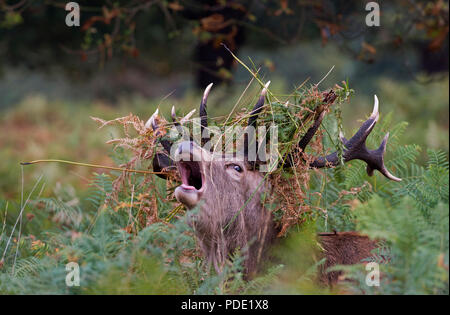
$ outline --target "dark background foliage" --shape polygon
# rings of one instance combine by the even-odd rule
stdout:
[[[336,45],[343,58],[350,58],[362,63],[354,65],[365,75],[382,74],[413,81],[419,73],[435,74],[448,71],[448,3],[444,1],[379,1],[381,9],[381,27],[365,27],[366,3],[357,0],[325,1],[186,1],[79,1],[81,8],[81,27],[66,27],[64,23],[66,14],[64,1],[2,1],[0,3],[1,12],[0,37],[0,68],[4,74],[15,68],[55,75],[64,73],[64,77],[73,80],[72,84],[90,85],[98,79],[105,85],[121,88],[121,93],[109,93],[97,90],[97,94],[116,101],[119,94],[137,92],[145,96],[153,95],[145,82],[191,74],[195,77],[194,86],[202,88],[211,82],[217,83],[224,82],[229,84],[236,80],[236,64],[231,56],[220,43],[226,44],[235,54],[247,50],[259,52],[252,55],[257,66],[263,65],[276,72],[279,65],[268,58],[261,60],[259,54],[264,53],[274,56],[291,47],[298,47],[300,51],[314,42],[321,41],[318,51],[326,45]],[[283,73],[289,80],[302,78],[304,74],[300,60],[293,56],[284,61],[297,73]]]

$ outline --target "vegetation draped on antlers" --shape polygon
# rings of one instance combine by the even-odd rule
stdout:
[[[338,135],[344,146],[344,150],[342,156],[342,161],[347,162],[356,159],[364,161],[367,165],[366,169],[369,176],[374,175],[374,170],[378,170],[382,174],[389,179],[395,181],[401,181],[401,179],[391,174],[387,169],[384,163],[384,155],[389,135],[388,132],[377,150],[369,150],[366,146],[366,140],[369,135],[378,121],[379,115],[378,108],[380,104],[376,95],[374,97],[374,107],[371,115],[362,125],[356,133],[348,141],[342,134]],[[321,103],[314,109],[314,121],[313,123],[298,143],[284,158],[285,166],[293,167],[294,163],[294,153],[299,153],[303,156],[306,148],[318,130],[324,117],[329,107],[333,104],[337,97],[334,91],[330,90],[325,96]],[[244,157],[248,158],[249,139],[249,135],[254,142],[256,139],[254,132],[257,127],[257,119],[263,108],[267,91],[270,82],[269,80],[264,87],[257,102],[254,106],[250,114],[247,124],[249,128],[249,132],[244,134]],[[213,84],[211,83],[206,88],[203,95],[200,106],[201,130],[201,142],[202,146],[210,140],[209,132],[206,132],[208,127],[208,122],[206,106],[209,93]],[[159,171],[167,167],[174,165],[170,157],[171,142],[166,139],[161,139],[161,143],[167,154],[157,153],[153,162],[154,170]],[[316,168],[333,167],[338,165],[342,162],[337,151],[325,156],[314,159],[309,165],[310,168]],[[158,126],[156,122],[156,118],[158,114],[158,109],[151,117],[146,125],[151,125],[157,136],[159,135]],[[178,129],[180,126],[176,119],[174,108],[172,108],[172,120]],[[257,153],[258,151],[258,144],[256,141]],[[307,163],[307,158],[302,160]]]

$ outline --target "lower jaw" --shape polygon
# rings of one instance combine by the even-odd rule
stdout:
[[[200,198],[200,194],[201,194],[198,190],[194,189],[187,189],[182,186],[180,186],[175,189],[175,196],[178,201],[183,204],[187,207],[190,208],[194,208],[198,202]]]

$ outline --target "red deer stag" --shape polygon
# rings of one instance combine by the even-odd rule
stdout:
[[[166,139],[161,139],[161,143],[166,153],[157,153],[153,161],[153,166],[155,171],[177,166],[182,183],[175,191],[176,199],[190,209],[199,206],[199,211],[192,223],[200,246],[207,262],[220,272],[229,256],[237,249],[247,248],[244,266],[246,275],[250,277],[256,272],[270,244],[275,240],[277,232],[271,212],[264,208],[260,198],[263,193],[270,192],[271,188],[263,173],[257,170],[256,163],[248,159],[248,134],[245,134],[244,151],[242,155],[233,154],[217,155],[203,148],[192,140],[181,142],[170,154],[172,143]],[[342,232],[338,233],[324,233],[317,235],[323,248],[326,259],[322,271],[335,264],[354,264],[369,256],[376,243],[367,237],[354,232]],[[348,140],[341,136],[344,145],[343,160],[347,162],[357,158],[367,163],[367,174],[373,175],[374,170],[378,170],[389,179],[396,181],[401,180],[389,173],[384,164],[384,156],[388,133],[377,150],[368,150],[364,143],[378,120],[378,101],[375,95],[375,102],[372,114],[362,125],[355,135]],[[324,105],[331,105],[337,97],[331,90],[326,96],[322,104],[316,110],[313,124],[299,142],[295,150],[302,153],[318,129],[325,114]],[[340,163],[337,151],[324,157],[319,157],[309,164],[310,169],[336,166]],[[202,145],[211,139],[203,131],[208,128],[207,121],[206,102],[212,84],[206,88],[200,107],[202,139]],[[248,119],[248,126],[256,127],[257,117],[263,107],[268,84],[264,88]],[[331,284],[336,282],[338,274],[321,272],[320,281]],[[155,117],[156,112],[148,122],[158,135],[158,127]],[[292,164],[294,151],[285,158],[285,164]],[[176,126],[181,127],[172,110],[172,118]]]

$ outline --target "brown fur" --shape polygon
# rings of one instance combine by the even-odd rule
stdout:
[[[223,175],[228,161],[203,162],[206,186],[200,201],[200,211],[194,225],[200,245],[207,258],[208,262],[213,264],[217,271],[221,271],[229,254],[234,254],[235,250],[240,249],[246,254],[245,267],[247,274],[253,274],[256,270],[258,265],[266,250],[268,245],[275,236],[272,214],[263,207],[260,200],[262,194],[267,188],[262,175],[257,172],[252,172],[245,170],[241,178],[232,178]],[[242,206],[248,201],[245,207]]]
[[[326,259],[325,263],[321,266],[319,279],[321,283],[328,284],[333,284],[337,282],[341,273],[337,271],[327,272],[325,271],[330,267],[336,265],[348,265],[361,263],[363,259],[371,256],[371,252],[376,246],[376,242],[363,235],[361,235],[356,232],[340,232],[338,233],[319,233],[318,235],[320,243],[323,248]]]
[[[265,180],[264,174],[251,168],[249,164],[235,157],[217,158],[212,156],[199,162],[202,178],[202,189],[193,191],[180,188],[175,191],[176,198],[190,208],[199,205],[200,209],[197,215],[193,217],[191,223],[194,228],[200,246],[208,263],[214,266],[217,272],[221,272],[226,262],[238,249],[246,255],[244,264],[246,277],[250,277],[256,273],[261,262],[264,258],[268,248],[276,238],[277,233],[271,212],[264,208],[261,198],[263,193],[271,193],[271,188],[269,182]],[[354,232],[319,234],[319,240],[324,250],[326,261],[321,270],[320,282],[330,284],[335,283],[339,276],[338,272],[325,273],[328,267],[338,264],[351,264],[358,263],[362,259],[370,256],[370,251],[375,247],[375,243],[365,236],[360,235]],[[189,148],[189,157],[211,154],[194,144],[185,144],[182,148]],[[237,165],[243,170],[239,173],[233,169]]]

